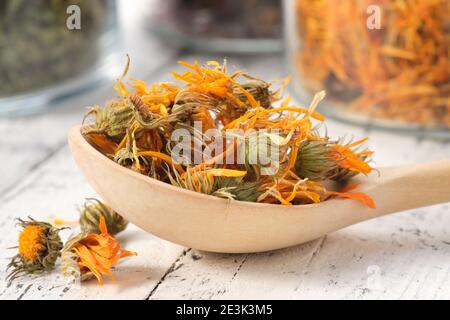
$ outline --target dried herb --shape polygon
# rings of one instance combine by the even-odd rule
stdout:
[[[345,143],[332,140],[318,128],[325,121],[323,116],[314,110],[325,96],[325,92],[319,92],[307,108],[290,105],[290,96],[281,99],[286,81],[280,84],[278,89],[274,90],[274,83],[258,79],[240,70],[228,74],[226,62],[209,61],[203,66],[180,61],[180,65],[186,68],[183,73],[171,73],[177,83],[167,82],[148,85],[139,79],[125,80],[129,64],[115,86],[118,97],[103,108],[96,107],[87,113],[95,117],[92,123],[83,125],[82,133],[93,146],[119,164],[140,173],[187,190],[234,200],[270,203],[280,203],[286,205],[316,203],[334,196],[353,198],[372,207],[371,202],[356,192],[329,192],[324,186],[323,182],[330,179],[345,181],[358,173],[369,174],[372,169],[368,163],[372,152],[367,150],[358,150],[365,140]],[[192,148],[191,153],[176,161],[171,155],[176,142],[171,139],[173,131],[180,128],[186,130],[191,140],[182,143]],[[210,129],[215,129],[217,141],[223,141],[223,150],[213,150],[209,157],[203,157],[210,144],[207,133]],[[274,160],[274,166],[268,166],[259,155],[268,149]],[[190,159],[200,154],[201,161],[193,163]],[[197,121],[202,124],[201,130],[195,126]],[[258,157],[254,158],[251,151],[256,151]]]
[[[94,198],[88,198],[80,210],[80,216],[79,221],[80,227],[82,232],[89,234],[100,234],[101,232],[99,225],[101,216],[105,219],[105,223],[109,234],[113,235],[113,236],[125,230],[129,222],[107,205],[100,201]]]
[[[58,257],[59,257],[63,245],[59,236],[59,230],[48,223],[39,221],[29,218],[28,222],[19,218],[17,223],[23,228],[19,235],[18,246],[18,254],[13,257],[7,268],[13,269],[8,275],[7,279],[11,281],[20,276],[26,274],[34,274],[52,270]]]
[[[51,0],[36,0],[32,1],[18,0],[2,0],[0,4],[0,84],[0,96],[5,96],[36,89],[40,89],[77,76],[91,69],[96,64],[100,54],[100,49],[96,43],[106,28],[109,5],[108,0]],[[68,30],[66,23],[68,16],[66,12],[69,5],[78,5],[82,13],[82,30]]]
[[[99,284],[103,284],[103,275],[112,277],[110,269],[116,265],[120,259],[131,256],[136,255],[136,253],[130,251],[122,250],[119,242],[109,234],[104,217],[100,216],[99,225],[100,234],[90,234],[82,233],[68,241],[64,246],[61,257],[61,270],[65,276],[76,276],[82,281],[88,280],[94,277],[98,280]]]
[[[373,117],[400,121],[428,126],[437,126],[450,127],[450,2],[446,0],[425,0],[409,1],[401,0],[383,1],[361,0],[363,1],[345,0],[337,2],[330,0],[296,0],[296,7],[298,36],[301,43],[297,56],[298,71],[304,85],[313,92],[325,89],[338,106]],[[378,5],[381,9],[381,29],[368,29],[367,24],[367,9],[371,5]]]

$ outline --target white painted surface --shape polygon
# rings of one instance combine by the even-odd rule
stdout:
[[[80,122],[83,106],[93,102],[100,102],[110,95],[110,90],[105,90],[72,103],[73,108],[59,110],[52,113],[31,118],[0,121],[0,229],[0,299],[184,299],[204,298],[209,299],[247,299],[251,298],[280,299],[284,298],[303,299],[321,298],[364,299],[403,299],[450,298],[450,208],[448,204],[401,213],[356,225],[301,246],[267,253],[234,255],[214,254],[196,251],[166,242],[135,228],[131,227],[119,237],[126,249],[138,251],[139,255],[128,259],[118,265],[114,271],[117,281],[108,281],[102,288],[94,282],[79,285],[70,284],[56,271],[40,277],[23,277],[9,286],[5,283],[7,259],[16,253],[8,248],[17,244],[18,231],[13,218],[30,216],[46,220],[55,216],[72,220],[77,218],[76,205],[82,203],[84,198],[95,195],[79,173],[65,143],[65,133],[72,125]],[[443,143],[383,132],[365,132],[360,128],[328,121],[329,134],[333,136],[352,133],[357,137],[369,134],[371,148],[377,151],[374,157],[377,166],[397,165],[441,159],[450,157],[450,146]],[[236,64],[261,77],[275,78],[284,74],[282,60],[274,57],[230,58],[230,64]],[[149,77],[151,81],[162,80],[160,70]],[[191,57],[184,57],[190,61],[196,58],[202,61],[211,57]],[[74,230],[61,233],[66,239]],[[164,73],[176,65],[161,68]]]

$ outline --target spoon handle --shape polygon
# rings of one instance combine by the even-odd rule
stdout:
[[[372,186],[372,195],[376,201],[379,213],[388,213],[437,204],[439,203],[450,202],[450,160],[443,160],[406,166],[385,168],[380,170],[380,177],[374,179]]]

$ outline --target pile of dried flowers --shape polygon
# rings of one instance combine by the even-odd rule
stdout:
[[[325,95],[323,91],[316,95],[308,108],[290,105],[290,96],[282,99],[284,84],[276,91],[271,90],[272,83],[263,81],[241,71],[228,74],[226,65],[210,60],[205,67],[180,61],[181,65],[188,69],[182,74],[173,73],[173,77],[184,84],[158,83],[149,86],[143,80],[132,79],[127,88],[124,79],[129,67],[129,60],[125,71],[115,87],[119,96],[102,107],[91,107],[87,115],[95,115],[95,122],[82,126],[82,134],[98,150],[117,163],[139,173],[182,188],[219,197],[236,200],[287,205],[317,203],[334,196],[357,200],[372,208],[376,207],[373,200],[365,194],[353,191],[358,185],[348,184],[341,192],[327,190],[324,185],[325,180],[346,181],[358,174],[368,174],[373,170],[368,163],[373,152],[359,149],[366,139],[344,143],[321,134],[320,126],[325,118],[314,110]],[[61,256],[61,270],[65,275],[74,276],[83,281],[95,277],[101,285],[104,275],[112,276],[110,270],[120,259],[137,254],[122,249],[114,235],[124,230],[129,223],[105,204],[95,199],[88,199],[80,211],[80,222],[81,233],[66,242],[64,247],[59,235],[60,230],[47,222],[18,220],[22,230],[19,236],[18,254],[12,258],[8,268],[13,268],[8,277],[10,281],[26,273],[40,273],[54,269],[57,258]],[[193,153],[201,153],[201,161],[192,164],[186,159],[179,161],[174,160],[172,151],[175,145],[172,134],[181,127],[192,137]],[[261,159],[252,159],[248,148],[276,151],[276,166],[268,171]],[[208,131],[213,129],[220,134],[215,138],[223,142],[224,149],[220,152],[212,152],[210,158],[204,158],[204,152],[208,147]],[[250,139],[255,131],[263,134],[267,139]],[[245,153],[234,152],[243,146]],[[201,124],[200,131],[195,125],[196,121]],[[199,147],[195,142],[199,140],[203,141]]]
[[[411,1],[399,0],[383,1],[361,0],[357,1],[345,0],[339,2],[328,0],[305,1],[297,0],[295,4],[299,40],[302,44],[298,52],[297,61],[298,71],[303,80],[303,84],[313,91],[325,89],[336,102],[352,111],[362,112],[376,117],[420,124],[426,126],[439,126],[450,127],[450,41],[449,22],[450,2],[446,0],[419,0]],[[380,9],[380,29],[372,29],[367,26],[367,8],[374,5]]]
[[[208,61],[203,67],[197,63],[178,62],[187,69],[182,73],[171,73],[175,81],[149,84],[137,79],[124,80],[129,68],[129,59],[124,73],[115,86],[118,96],[103,107],[97,106],[90,107],[86,117],[94,116],[93,122],[82,125],[82,133],[88,142],[116,163],[142,174],[185,189],[235,200],[291,205],[317,203],[334,196],[356,199],[370,207],[376,206],[371,198],[359,192],[329,192],[322,183],[327,180],[346,181],[359,173],[368,174],[373,170],[368,163],[373,152],[360,149],[366,139],[346,143],[341,140],[333,140],[321,132],[320,127],[325,118],[314,110],[325,95],[324,91],[316,94],[309,107],[305,108],[291,105],[289,96],[282,98],[286,81],[282,82],[278,90],[272,90],[273,84],[256,78],[240,70],[228,74],[226,62]],[[275,146],[277,162],[275,170],[268,174],[264,164],[250,159],[247,150],[239,161],[235,151],[245,146],[255,149],[271,149]],[[194,146],[191,156],[200,154],[200,161],[194,162],[189,159],[175,160],[172,152],[177,145],[172,134],[178,129],[185,129],[193,138],[187,143]],[[205,141],[212,140],[207,135],[208,130],[217,130],[220,136],[215,138],[223,143],[223,151],[213,152],[209,158],[203,157],[209,146]],[[252,141],[251,136],[255,131],[264,133],[269,139]],[[196,123],[202,124],[199,130]]]
[[[61,258],[60,268],[63,275],[78,278],[81,282],[96,277],[99,283],[103,284],[103,275],[112,277],[110,269],[116,265],[120,259],[137,254],[130,251],[122,250],[120,244],[113,236],[126,228],[128,222],[108,206],[96,199],[88,199],[80,213],[80,227],[83,231],[63,244],[58,233],[65,228],[58,228],[49,223],[35,220],[31,218],[27,221],[18,218],[18,223],[22,228],[18,242],[18,254],[12,258],[8,268],[13,270],[8,274],[7,280],[11,281],[25,274],[39,274],[53,269],[58,258]],[[65,224],[59,221],[53,224]]]

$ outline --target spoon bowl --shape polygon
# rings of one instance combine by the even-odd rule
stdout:
[[[202,194],[176,187],[132,171],[117,164],[103,155],[88,143],[80,132],[80,125],[70,129],[68,137],[70,148],[77,164],[90,185],[112,208],[133,224],[161,238],[184,246],[206,251],[229,253],[243,253],[267,251],[297,245],[320,237],[326,234],[356,223],[390,213],[437,203],[450,201],[450,160],[404,167],[383,168],[368,176],[359,177],[354,180],[361,183],[358,190],[371,196],[377,205],[376,209],[369,208],[353,200],[332,198],[319,204],[288,206],[228,200]]]

